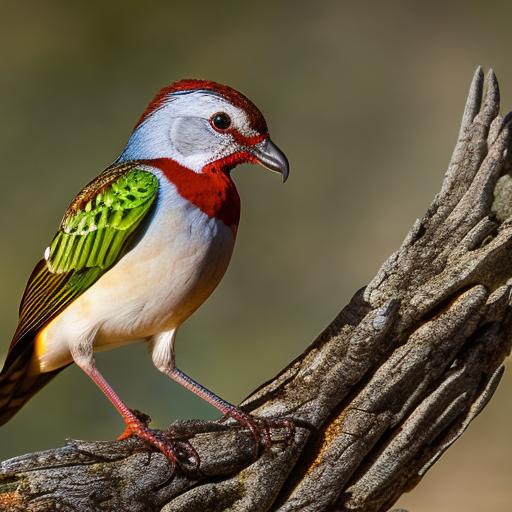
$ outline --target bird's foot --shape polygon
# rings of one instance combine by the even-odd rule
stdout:
[[[136,409],[130,409],[131,412],[141,423],[147,427],[151,421],[151,417],[143,412]],[[128,422],[127,421],[124,431],[117,437],[117,441],[126,439],[130,437],[134,434]]]
[[[135,418],[127,420],[125,429],[118,439],[121,440],[134,436],[144,440],[147,443],[162,453],[169,461],[172,467],[173,472],[177,467],[183,470],[190,471],[194,471],[198,469],[200,462],[199,456],[196,451],[188,441],[174,438],[171,432],[165,432],[149,428],[148,424],[151,418],[140,411],[132,410]]]
[[[226,416],[230,416],[243,426],[249,429],[256,442],[256,457],[261,441],[266,449],[270,448],[275,441],[272,437],[272,429],[280,429],[285,431],[285,435],[278,440],[283,441],[287,444],[293,438],[295,431],[295,426],[292,420],[287,418],[259,418],[246,413],[235,407],[233,410],[228,412]]]

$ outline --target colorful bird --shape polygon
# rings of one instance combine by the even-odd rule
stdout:
[[[210,392],[175,366],[174,340],[179,327],[213,292],[227,269],[235,242],[240,211],[240,199],[229,172],[238,164],[252,162],[281,174],[284,182],[290,169],[286,157],[270,139],[265,118],[250,100],[232,88],[209,81],[182,80],[162,89],[150,103],[136,125],[121,156],[77,195],[66,211],[56,235],[32,273],[21,301],[18,324],[0,375],[0,425],[6,423],[32,395],[69,364],[76,363],[99,387],[123,417],[127,433],[142,438],[176,462],[173,446],[150,428],[123,402],[96,367],[94,352],[114,348],[142,338],[149,341],[153,363],[160,371],[249,428],[255,436],[261,436],[262,423]]]

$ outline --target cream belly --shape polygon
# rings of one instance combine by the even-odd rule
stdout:
[[[155,210],[146,230],[130,251],[126,254],[107,272],[40,332],[35,341],[34,363],[36,371],[47,372],[72,362],[71,349],[73,345],[92,345],[95,350],[105,350],[176,328],[202,304],[215,288],[226,271],[232,252],[235,238],[233,230],[217,219],[211,218],[180,196],[172,185],[160,178],[161,187]]]

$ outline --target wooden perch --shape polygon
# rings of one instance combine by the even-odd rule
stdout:
[[[172,474],[167,459],[135,439],[107,442],[71,441],[64,447],[9,459],[0,465],[0,509],[31,511],[71,510],[192,512],[199,511],[387,511],[404,491],[412,489],[447,448],[458,438],[490,399],[504,370],[503,361],[511,349],[512,229],[512,179],[506,173],[510,170],[511,116],[499,116],[499,87],[492,71],[487,75],[485,95],[483,72],[478,69],[472,82],[456,147],[441,189],[423,219],[417,220],[401,246],[384,264],[370,284],[359,291],[317,340],[282,372],[247,398],[242,407],[258,416],[283,416],[293,418],[297,428],[288,444],[282,431],[273,430],[274,445],[254,456],[254,441],[248,432],[230,423],[194,421],[174,423],[170,428],[176,439],[188,440],[200,456],[200,468]]]

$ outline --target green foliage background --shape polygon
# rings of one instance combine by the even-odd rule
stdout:
[[[512,60],[510,56],[510,2],[352,2],[334,1],[184,2],[88,1],[2,2],[0,24],[0,151],[1,158],[0,355],[2,359],[15,326],[18,302],[28,275],[51,238],[63,212],[74,194],[118,155],[143,108],[161,86],[183,77],[208,78],[229,84],[248,94],[266,114],[274,140],[287,152],[292,167],[290,181],[283,187],[276,177],[248,165],[234,171],[243,203],[242,221],[234,260],[221,286],[201,310],[182,328],[178,340],[178,364],[201,382],[235,403],[302,351],[358,289],[370,279],[387,256],[396,249],[416,217],[421,216],[439,187],[454,143],[469,81],[477,64],[495,67],[501,82],[505,109],[512,105]],[[512,463],[510,396],[512,377],[507,373],[494,401],[461,441],[443,457],[416,491],[402,500],[401,505],[417,512],[444,510],[510,511]],[[64,372],[0,431],[0,458],[59,445],[67,438],[111,439],[123,429],[115,411],[81,372],[74,366]],[[131,407],[147,411],[162,428],[175,418],[217,417],[210,407],[167,380],[153,368],[143,344],[99,355],[99,366]]]

